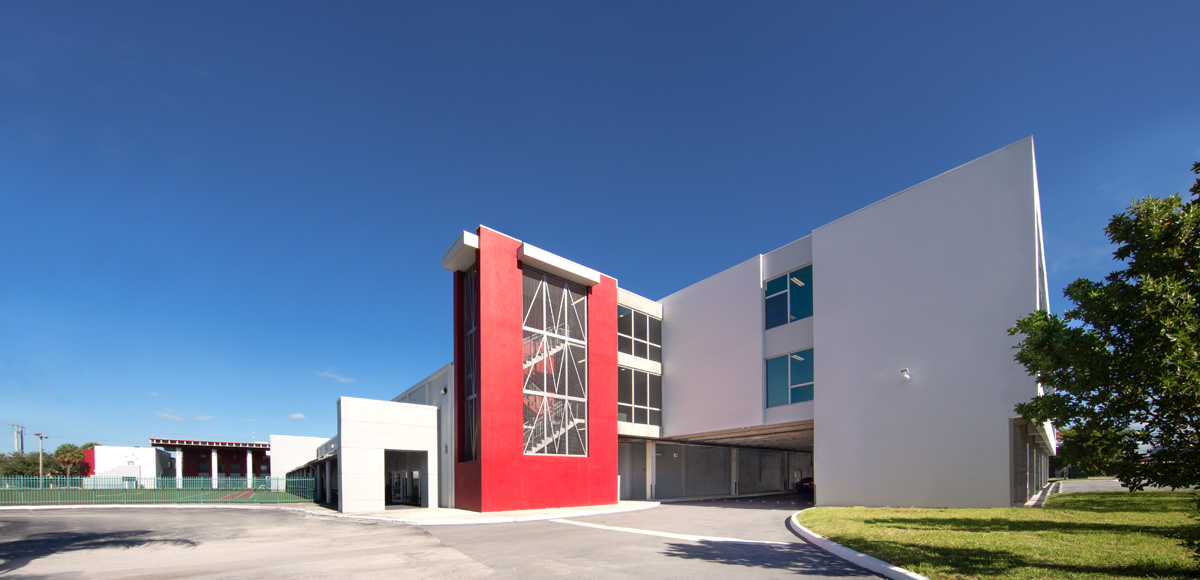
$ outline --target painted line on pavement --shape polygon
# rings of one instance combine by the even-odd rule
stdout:
[[[682,534],[613,526],[559,519],[554,519],[550,522],[568,524],[606,530],[654,536],[696,542],[715,542],[770,545],[790,545],[790,542],[761,541],[732,538]]]

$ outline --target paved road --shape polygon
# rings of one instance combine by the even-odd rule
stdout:
[[[877,578],[870,573],[831,556],[797,538],[785,528],[785,519],[806,505],[789,495],[755,500],[733,500],[675,503],[641,511],[573,518],[569,522],[545,521],[487,526],[451,526],[426,528],[447,545],[494,569],[504,578],[654,578],[662,580],[708,578]]]
[[[401,570],[406,578],[476,578],[489,576],[492,571],[419,529],[391,523],[361,523],[276,510],[190,509],[74,509],[0,512],[0,579],[218,578],[396,578]]]
[[[275,510],[191,509],[104,509],[0,511],[0,577],[90,579],[127,578],[394,578],[400,575],[418,578],[660,578],[664,579],[813,577],[818,578],[874,577],[797,539],[784,526],[784,519],[803,505],[790,495],[751,502],[731,500],[669,504],[642,511],[550,521],[418,528],[399,524],[358,522]]]

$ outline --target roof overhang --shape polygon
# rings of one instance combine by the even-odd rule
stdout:
[[[478,249],[479,249],[479,240],[477,235],[464,230],[460,236],[443,256],[443,267],[448,270],[455,271],[466,271],[475,263]]]
[[[185,440],[158,438],[150,438],[150,445],[156,447],[169,447],[173,448],[192,447],[215,448],[237,448],[260,449],[269,449],[271,445],[267,442],[234,442],[191,440]]]
[[[590,287],[600,284],[601,276],[599,272],[526,243],[522,243],[517,256],[519,261],[539,270],[575,283]]]

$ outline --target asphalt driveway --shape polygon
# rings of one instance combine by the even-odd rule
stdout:
[[[0,578],[328,578],[333,577],[378,578],[640,578],[684,579],[732,577],[747,578],[849,578],[874,576],[810,546],[787,531],[784,520],[804,505],[792,495],[752,500],[728,500],[670,504],[634,512],[521,523],[416,527],[393,523],[353,521],[271,509],[241,510],[216,508],[194,509],[148,508],[21,510],[0,510]]]
[[[482,526],[433,526],[426,529],[446,545],[496,570],[502,577],[539,578],[559,577],[688,579],[705,578],[878,578],[800,540],[786,529],[784,520],[807,504],[790,494],[757,499],[703,501],[665,504],[648,510],[556,520]]]

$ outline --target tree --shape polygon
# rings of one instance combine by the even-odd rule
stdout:
[[[1052,459],[1060,466],[1069,467],[1072,478],[1077,474],[1090,475],[1106,474],[1111,472],[1113,463],[1120,455],[1122,442],[1132,435],[1128,430],[1114,434],[1109,433],[1087,432],[1071,428],[1058,429],[1058,434],[1061,439],[1056,455]]]
[[[1015,408],[1027,421],[1052,421],[1061,426],[1072,426],[1081,438],[1108,442],[1117,454],[1107,469],[1133,491],[1151,485],[1178,488],[1200,486],[1200,234],[1200,178],[1196,178],[1191,200],[1185,203],[1179,194],[1164,198],[1147,197],[1133,202],[1124,213],[1114,215],[1105,231],[1117,248],[1113,256],[1125,265],[1099,282],[1079,278],[1063,291],[1074,306],[1059,316],[1037,311],[1017,321],[1009,333],[1023,335],[1015,358],[1046,387],[1046,394]],[[1200,176],[1200,161],[1191,170]]]
[[[83,450],[79,447],[70,443],[61,444],[54,452],[53,456],[65,469],[65,474],[70,477],[72,467],[77,466],[83,462],[84,457]]]
[[[0,476],[26,476],[37,477],[39,473],[39,453],[14,453],[9,455],[0,454]],[[49,473],[58,467],[57,462],[52,455],[46,454],[43,459],[45,473]]]

